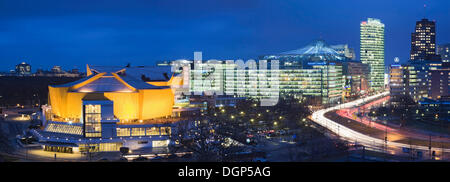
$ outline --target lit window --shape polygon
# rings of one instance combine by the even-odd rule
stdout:
[[[156,135],[160,135],[160,132],[158,127],[150,127],[152,128],[147,128],[146,133],[147,136]]]
[[[131,135],[134,136],[145,136],[145,128],[132,128],[132,130]]]
[[[130,136],[130,128],[117,128],[117,136]]]
[[[171,133],[171,127],[161,127],[161,135],[170,135]]]

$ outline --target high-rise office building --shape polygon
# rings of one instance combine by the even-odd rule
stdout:
[[[384,75],[385,69],[384,54],[384,29],[385,25],[378,19],[368,18],[368,21],[362,21],[360,25],[360,50],[361,62],[370,66],[369,79],[369,86],[372,91],[378,91],[384,89]]]
[[[437,55],[436,54],[436,40],[435,23],[434,21],[430,21],[427,19],[422,19],[421,21],[417,21],[416,23],[415,30],[411,35],[411,44],[410,59],[413,61],[420,61],[429,60],[434,61],[439,60],[439,56]]]

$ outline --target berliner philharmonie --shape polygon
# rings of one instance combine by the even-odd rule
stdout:
[[[170,135],[175,122],[180,121],[179,117],[173,117],[174,93],[170,86],[180,82],[171,71],[171,67],[119,67],[91,66],[87,65],[87,73],[86,77],[77,81],[61,85],[49,85],[49,104],[43,107],[43,126],[46,126],[41,130],[32,130],[33,134],[38,138],[45,151],[49,151],[73,153],[90,151],[94,152],[103,151],[119,151],[121,147],[127,147],[132,150],[148,147],[167,147],[170,142]]]

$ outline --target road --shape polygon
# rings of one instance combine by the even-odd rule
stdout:
[[[325,113],[336,110],[344,108],[352,108],[373,100],[387,96],[390,92],[384,92],[378,94],[361,99],[346,103],[342,104],[332,107],[315,111],[312,115],[312,120],[316,123],[326,128],[332,132],[340,136],[344,140],[349,142],[366,146],[366,149],[375,151],[388,153],[393,154],[400,154],[403,147],[408,148],[413,148],[417,150],[425,151],[429,151],[428,146],[414,145],[406,144],[393,141],[385,140],[373,137],[353,130],[347,127],[329,119],[325,117]],[[444,149],[438,149],[440,150],[433,149],[437,152],[442,151],[446,153],[450,152],[450,149],[446,148]]]
[[[371,107],[375,107],[389,100],[389,95],[375,100],[363,105],[364,106],[350,108],[340,109],[335,113],[344,118],[347,118],[365,125],[379,130],[386,131],[391,135],[396,134],[396,140],[407,139],[428,140],[430,136],[433,142],[441,142],[450,143],[450,137],[447,135],[424,130],[413,129],[406,127],[401,127],[401,126],[389,123],[386,124],[384,121],[374,121],[369,117],[365,115],[361,117],[356,116],[355,112],[362,111],[369,111]]]

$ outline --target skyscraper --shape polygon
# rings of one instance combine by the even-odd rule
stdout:
[[[368,21],[362,21],[360,25],[360,48],[361,62],[369,65],[370,69],[369,76],[369,86],[371,90],[376,91],[384,89],[384,75],[385,69],[384,54],[384,29],[385,25],[378,19],[368,18]]]
[[[411,46],[410,59],[413,61],[419,61],[430,60],[434,61],[439,60],[439,56],[436,55],[436,45],[435,43],[436,39],[435,26],[435,22],[424,18],[420,21],[416,22],[415,30],[416,31],[411,34]]]

